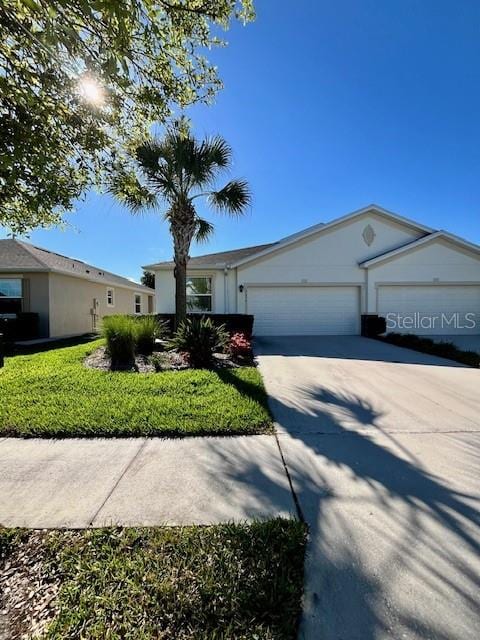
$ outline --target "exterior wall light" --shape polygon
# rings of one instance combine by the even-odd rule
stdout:
[[[244,285],[242,284],[240,284],[238,288],[240,293],[242,293],[244,290]]]

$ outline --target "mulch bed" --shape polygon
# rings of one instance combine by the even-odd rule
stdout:
[[[177,371],[190,369],[187,355],[173,350],[167,351],[158,351],[151,354],[152,356],[136,355],[134,364],[126,370],[135,373],[154,373],[160,371]],[[111,371],[111,360],[104,346],[97,349],[84,359],[84,366],[88,368],[104,371]],[[252,360],[241,362],[234,361],[226,354],[219,353],[214,355],[214,362],[215,368],[236,368],[242,366],[252,366]]]
[[[47,571],[46,554],[46,549],[43,541],[48,531],[34,531],[24,535],[19,531],[17,542],[12,544],[13,549],[9,554],[7,549],[0,552],[0,640],[24,640],[41,636],[51,621],[57,615],[56,598],[59,588],[59,578],[50,566]]]

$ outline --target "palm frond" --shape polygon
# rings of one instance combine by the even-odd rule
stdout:
[[[222,137],[218,136],[214,136],[196,144],[193,151],[191,167],[189,169],[191,177],[191,185],[202,188],[213,182],[219,170],[228,167],[231,161],[232,156],[232,152],[230,147]]]
[[[177,194],[179,190],[179,179],[176,172],[175,157],[175,150],[170,139],[166,137],[161,140],[156,138],[152,138],[136,148],[135,153],[135,158],[139,167],[144,174],[148,183],[153,191],[159,191],[164,198],[169,200]]]
[[[137,176],[132,172],[128,172],[125,170],[117,170],[113,176],[111,177],[107,186],[107,192],[109,193],[125,204],[133,213],[138,213],[143,210],[158,207],[158,201],[156,195],[149,189],[139,181]]]
[[[139,145],[135,150],[135,157],[139,165],[146,173],[155,172],[159,164],[160,158],[163,158],[164,146],[163,141],[159,140],[156,138],[152,138]]]
[[[234,215],[242,215],[251,204],[251,195],[248,184],[245,180],[232,180],[218,191],[211,192],[208,199],[210,204],[221,212],[228,213]]]
[[[197,218],[197,229],[195,235],[195,240],[200,243],[205,242],[210,238],[214,231],[214,225],[206,220],[201,218]]]
[[[232,150],[229,144],[222,137],[217,135],[207,139],[200,145],[200,149],[203,155],[214,165],[219,168],[227,168],[230,164],[232,160]]]

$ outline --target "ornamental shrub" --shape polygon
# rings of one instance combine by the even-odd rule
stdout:
[[[224,325],[216,326],[210,318],[198,317],[192,317],[186,319],[179,327],[175,333],[169,344],[170,347],[182,352],[187,352],[190,364],[194,368],[208,368],[212,366],[214,353],[223,351],[228,343],[229,337]]]
[[[229,351],[233,360],[252,360],[252,350],[251,341],[243,333],[237,332],[231,336],[229,346]]]
[[[111,360],[111,369],[121,369],[130,367],[134,364],[135,348],[135,321],[132,317],[125,315],[113,315],[104,317],[102,323],[102,334],[106,341],[106,348]]]
[[[165,338],[167,334],[167,328],[165,323],[159,322],[155,316],[151,315],[145,315],[134,320],[135,334],[135,348],[137,353],[144,355],[150,355],[155,349],[155,340],[158,339]]]

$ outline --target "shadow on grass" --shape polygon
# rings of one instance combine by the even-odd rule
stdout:
[[[263,385],[256,384],[244,379],[233,373],[235,371],[241,371],[241,368],[237,369],[220,368],[215,370],[215,372],[224,383],[235,387],[240,394],[253,400],[259,404],[272,416],[266,392]]]
[[[4,347],[5,357],[11,357],[21,355],[32,355],[39,353],[86,344],[99,339],[99,334],[83,334],[85,335],[66,338],[59,338],[58,340],[54,340],[31,345],[25,345],[10,343],[5,343]]]

